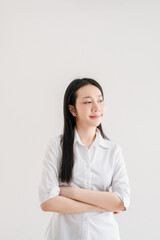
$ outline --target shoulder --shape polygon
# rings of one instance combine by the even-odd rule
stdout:
[[[107,147],[106,149],[107,151],[106,150],[106,155],[110,157],[110,159],[114,165],[115,166],[122,166],[124,163],[125,165],[124,160],[123,149],[120,144],[114,141],[110,140],[104,139],[104,143],[105,143]]]
[[[63,135],[56,135],[58,136],[54,136],[49,139],[47,144],[48,148],[51,148],[54,152],[58,152],[61,151],[61,136]]]
[[[61,135],[56,135],[58,136],[54,136],[49,139],[48,144],[48,145],[53,146],[58,145],[60,143]]]
[[[118,152],[122,151],[122,147],[116,142],[112,140],[105,139],[101,137],[101,140],[100,145],[105,148],[109,149],[111,151]]]

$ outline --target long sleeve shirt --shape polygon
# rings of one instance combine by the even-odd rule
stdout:
[[[50,139],[47,145],[43,160],[43,165],[40,184],[38,186],[40,205],[49,199],[60,195],[60,186],[71,186],[98,191],[112,191],[122,200],[126,209],[128,209],[130,202],[130,189],[126,166],[120,145],[110,140],[103,138],[98,128],[96,130],[96,137],[89,149],[86,145],[82,143],[76,128],[75,129],[73,148],[75,159],[73,169],[73,176],[71,182],[68,184],[58,180],[58,176],[62,152],[60,141],[61,135],[59,135]],[[62,213],[54,212],[51,218],[43,238],[46,240],[96,240],[98,239],[103,240],[120,240],[120,236],[118,224],[114,216],[113,212],[104,212],[97,211],[93,212],[73,213]]]

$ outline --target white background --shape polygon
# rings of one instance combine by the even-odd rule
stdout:
[[[47,142],[51,137],[61,134],[63,127],[63,98],[66,87],[76,77],[90,77],[96,79],[103,87],[106,105],[105,114],[102,124],[104,131],[109,138],[122,146],[131,186],[131,205],[127,211],[115,216],[118,221],[122,240],[160,240],[159,226],[160,200],[159,188],[160,178],[159,170],[160,166],[159,142],[160,130],[159,126],[160,120],[159,106],[160,98],[159,94],[160,84],[160,2],[154,0],[150,1],[140,0],[124,1],[118,0],[112,1],[104,0],[15,0],[0,0],[0,81],[0,122],[0,203],[0,239],[9,240],[42,240],[52,213],[43,212],[40,208],[38,197],[38,187],[42,166],[42,161]]]

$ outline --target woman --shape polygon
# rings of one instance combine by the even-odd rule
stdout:
[[[117,222],[114,217],[115,214],[125,210],[130,206],[130,190],[128,177],[121,147],[117,144],[107,138],[103,132],[101,123],[104,113],[104,96],[103,91],[99,83],[93,79],[87,78],[76,79],[71,82],[67,88],[64,97],[64,127],[63,134],[52,138],[48,143],[43,162],[43,167],[40,185],[39,186],[39,197],[42,211],[54,212],[45,234],[45,240],[119,240],[120,236]]]

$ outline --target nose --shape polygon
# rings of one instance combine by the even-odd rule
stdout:
[[[98,104],[96,103],[94,103],[92,107],[92,111],[96,112],[100,111],[100,108]]]

